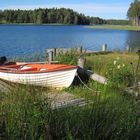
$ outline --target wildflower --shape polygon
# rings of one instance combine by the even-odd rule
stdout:
[[[117,60],[121,59],[119,58],[121,57],[117,57]]]
[[[116,65],[117,61],[115,59],[114,61],[114,65]]]
[[[125,64],[121,65],[124,67],[125,67]]]
[[[122,67],[119,65],[118,64],[117,69],[120,69]]]

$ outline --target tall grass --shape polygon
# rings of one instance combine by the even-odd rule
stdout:
[[[123,99],[119,99],[115,98],[113,100],[111,99],[105,100],[101,102],[100,99],[96,99],[96,101],[91,105],[86,107],[80,108],[72,108],[63,110],[59,110],[55,111],[50,114],[50,124],[51,132],[55,140],[56,139],[70,139],[77,140],[75,139],[84,140],[91,140],[93,139],[98,140],[105,139],[122,140],[126,139],[127,140],[138,139],[139,137],[139,131],[140,129],[138,121],[138,108],[136,108],[132,102]]]
[[[44,137],[45,133],[45,127],[47,124],[48,109],[49,107],[48,106],[47,99],[43,98],[42,98],[41,94],[42,95],[41,91],[36,89],[37,88],[29,87],[20,87],[15,89],[8,94],[3,95],[0,100],[1,104],[0,105],[0,129],[1,135],[0,135],[2,139],[9,139],[13,140],[18,139],[39,139]]]
[[[98,73],[108,78],[108,79],[110,83],[111,84],[117,87],[122,88],[133,85],[135,81],[134,79],[137,78],[139,81],[140,77],[140,66],[138,72],[136,76],[136,70],[139,57],[135,54],[129,54],[115,53],[111,53],[113,54],[103,55],[95,55],[89,56],[87,57],[87,61],[89,61],[92,66],[93,64],[93,70]]]
[[[58,63],[66,64],[77,65],[78,59],[79,58],[81,54],[80,54],[78,49],[74,48],[70,49],[64,52],[62,51],[58,51],[58,53],[55,59],[58,61],[60,62]]]
[[[34,53],[30,55],[17,56],[13,57],[10,58],[11,61],[17,61],[26,62],[30,62],[35,61],[33,62],[43,61],[47,61],[47,55],[45,51],[41,53]]]
[[[80,107],[77,106],[73,107],[58,109],[52,109],[49,102],[48,98],[46,97],[47,89],[25,86],[20,86],[12,90],[9,94],[4,93],[0,93],[0,139],[5,140],[5,139],[12,140],[111,140],[136,140],[140,139],[140,111],[139,113],[140,105],[140,98],[133,98],[127,95],[122,94],[125,93],[120,89],[118,85],[114,88],[113,84],[105,85],[101,85],[93,81],[89,81],[88,86],[94,90],[92,91],[83,86],[76,87],[72,87],[66,90],[66,91],[70,92],[78,97],[84,98],[88,103],[86,106]],[[133,60],[134,67],[136,66],[137,56],[135,55],[109,54],[108,55],[94,56],[87,56],[87,67],[93,65],[93,70],[106,76],[109,71],[109,68],[115,67],[116,70],[116,65],[114,65],[114,61],[118,56],[120,59],[116,61],[119,66],[123,64],[128,65],[127,72],[124,69],[121,79],[128,71],[131,75],[132,67],[129,63]],[[59,55],[60,62],[76,64],[78,58],[77,54],[69,53],[71,54],[67,54]],[[119,77],[117,77],[116,80],[121,85],[124,81],[120,81]],[[109,78],[113,78],[113,74],[111,73]],[[119,71],[115,71],[115,74],[120,74]],[[113,79],[109,82],[114,82]],[[94,91],[100,91],[98,93]]]
[[[36,140],[40,139],[43,140],[47,140],[49,134],[51,139],[57,140],[66,139],[80,140],[84,139],[88,140],[96,139],[94,140],[107,139],[121,140],[127,139],[125,140],[138,139],[139,137],[140,126],[139,117],[139,111],[140,103],[137,101],[124,96],[119,96],[115,94],[109,97],[107,96],[102,99],[102,95],[94,96],[90,99],[91,103],[84,107],[72,107],[64,109],[54,110],[51,109],[49,104],[47,98],[45,98],[43,94],[43,89],[41,95],[41,90],[31,87],[20,87],[13,91],[9,94],[1,96],[0,113],[0,138],[3,139],[13,140],[18,139],[32,140],[32,139]],[[106,92],[110,92],[109,91],[106,87]]]

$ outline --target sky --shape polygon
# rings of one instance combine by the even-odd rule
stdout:
[[[127,19],[127,11],[130,5],[133,0],[0,0],[0,9],[4,10],[5,9],[26,9],[45,8],[51,8],[53,7],[58,8],[62,8],[62,7],[66,8],[70,8],[77,12],[85,14],[87,16],[99,17],[105,19]]]

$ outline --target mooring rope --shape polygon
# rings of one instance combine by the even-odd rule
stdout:
[[[96,91],[86,85],[82,80],[78,74],[77,72],[77,76],[81,83],[89,90],[93,92],[98,93],[102,91]]]

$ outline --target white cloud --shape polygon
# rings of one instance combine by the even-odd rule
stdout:
[[[64,4],[48,5],[16,5],[4,7],[0,7],[0,9],[27,9],[44,8],[50,8],[55,7],[60,8],[64,7],[66,8],[70,8],[78,12],[83,13],[87,15],[93,16],[97,16],[103,14],[110,14],[114,13],[115,14],[119,14],[119,15],[121,14],[125,16],[127,12],[129,5],[123,4],[125,3],[109,4],[98,4],[89,3],[85,4]]]

